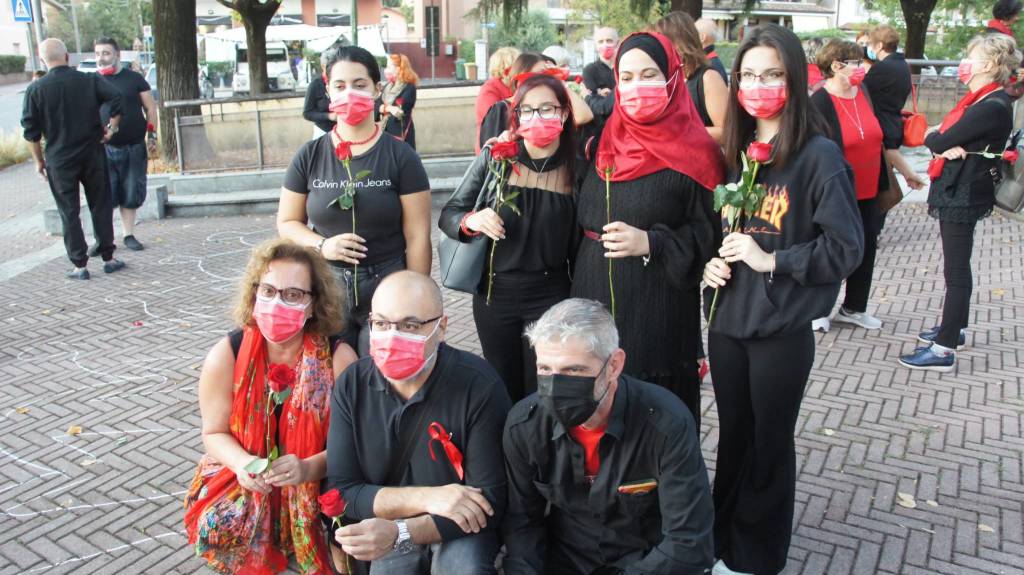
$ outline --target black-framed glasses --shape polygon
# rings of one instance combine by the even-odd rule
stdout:
[[[368,318],[369,325],[372,331],[389,331],[393,325],[399,331],[405,333],[417,333],[425,326],[442,318],[443,314],[433,318],[425,320],[406,319],[395,321],[391,321],[376,317],[372,317]]]
[[[776,69],[771,69],[760,74],[756,74],[750,71],[743,71],[738,74],[739,85],[742,87],[752,87],[759,82],[762,85],[766,87],[777,87],[785,84],[786,73],[782,70]]]
[[[543,119],[549,120],[558,117],[562,109],[560,106],[545,104],[535,108],[528,106],[516,106],[515,111],[521,123],[528,121],[535,115]]]
[[[309,298],[313,295],[313,292],[294,287],[284,288],[280,289],[268,283],[259,283],[255,284],[257,297],[263,300],[270,301],[280,294],[280,299],[285,303],[291,305],[300,305],[307,302]]]
[[[861,67],[863,63],[861,60],[850,60],[846,61],[839,61],[840,69],[851,68],[855,69]]]

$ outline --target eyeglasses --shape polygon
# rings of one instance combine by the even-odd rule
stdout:
[[[528,121],[535,115],[539,116],[542,119],[548,120],[556,118],[559,114],[562,107],[546,104],[536,108],[525,106],[517,106],[515,111],[521,123]]]
[[[748,71],[739,72],[739,86],[747,88],[752,87],[759,82],[762,85],[766,87],[776,87],[784,85],[786,76],[784,71],[776,69],[772,69],[759,74]]]
[[[305,303],[309,297],[313,295],[313,292],[294,287],[280,289],[267,283],[253,284],[256,288],[256,294],[259,299],[270,301],[280,294],[280,298],[285,304],[294,305],[299,305]]]
[[[370,317],[368,321],[370,327],[372,331],[388,331],[393,327],[402,333],[417,333],[425,326],[442,318],[443,314],[436,317],[426,320],[405,319],[396,321],[391,321],[376,317]]]
[[[842,61],[838,62],[840,66],[840,69],[844,69],[848,67],[853,68],[859,68],[862,64],[862,60],[849,60],[847,61]]]

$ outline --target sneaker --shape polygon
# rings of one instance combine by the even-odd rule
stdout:
[[[90,247],[87,252],[88,257],[94,258],[99,256],[99,246],[98,241]]]
[[[949,372],[953,370],[955,366],[956,356],[955,351],[944,355],[940,355],[933,351],[932,346],[917,348],[914,353],[901,356],[898,362],[903,366],[912,369],[916,369],[943,372]]]
[[[133,251],[140,251],[144,249],[144,246],[136,239],[134,235],[128,235],[123,237],[123,242],[124,246]]]
[[[75,268],[64,273],[66,278],[76,280],[86,280],[90,279],[90,274],[87,268]]]
[[[876,330],[881,328],[883,324],[882,321],[864,312],[858,312],[848,311],[845,307],[841,307],[839,311],[833,319],[837,322],[852,324],[870,330]]]
[[[125,264],[123,261],[116,259],[112,259],[103,263],[103,271],[108,274],[113,273],[122,269],[125,268]]]
[[[920,333],[918,336],[918,341],[929,345],[933,343],[938,336],[940,330],[940,326],[936,326]],[[959,351],[966,349],[966,332],[962,328],[959,335],[956,348]]]
[[[830,317],[823,317],[813,320],[811,326],[813,331],[818,331],[826,333],[830,330]]]
[[[699,382],[703,383],[704,380],[708,374],[710,369],[710,365],[707,358],[702,358],[700,362],[698,374]]]
[[[711,571],[712,575],[753,575],[747,573],[735,571],[731,569],[725,564],[723,560],[719,559],[714,565]]]

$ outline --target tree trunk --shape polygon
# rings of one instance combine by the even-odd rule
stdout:
[[[195,40],[196,22],[196,0],[153,0],[154,22],[154,51],[160,100],[159,106],[160,136],[164,162],[172,163],[177,159],[177,142],[173,119],[178,116],[201,114],[200,108],[196,106],[168,110],[164,108],[164,102],[176,100],[191,100],[199,98],[197,45]]]
[[[907,30],[904,48],[904,53],[908,59],[918,59],[923,58],[927,31],[931,15],[938,0],[901,0],[901,6],[905,21]]]
[[[246,35],[246,39],[250,90],[251,95],[263,94],[269,92],[267,65],[266,42],[266,24],[261,25],[252,18],[247,17],[243,19]]]
[[[702,15],[703,0],[671,0],[671,11],[682,11],[687,13],[695,20],[700,19]]]

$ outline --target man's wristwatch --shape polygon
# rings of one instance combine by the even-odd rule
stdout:
[[[398,528],[398,534],[394,546],[394,551],[400,554],[407,553],[411,551],[413,547],[413,542],[406,521],[401,519],[394,521]]]
[[[112,134],[117,134],[120,128],[109,123],[106,126],[106,131],[110,132]]]

